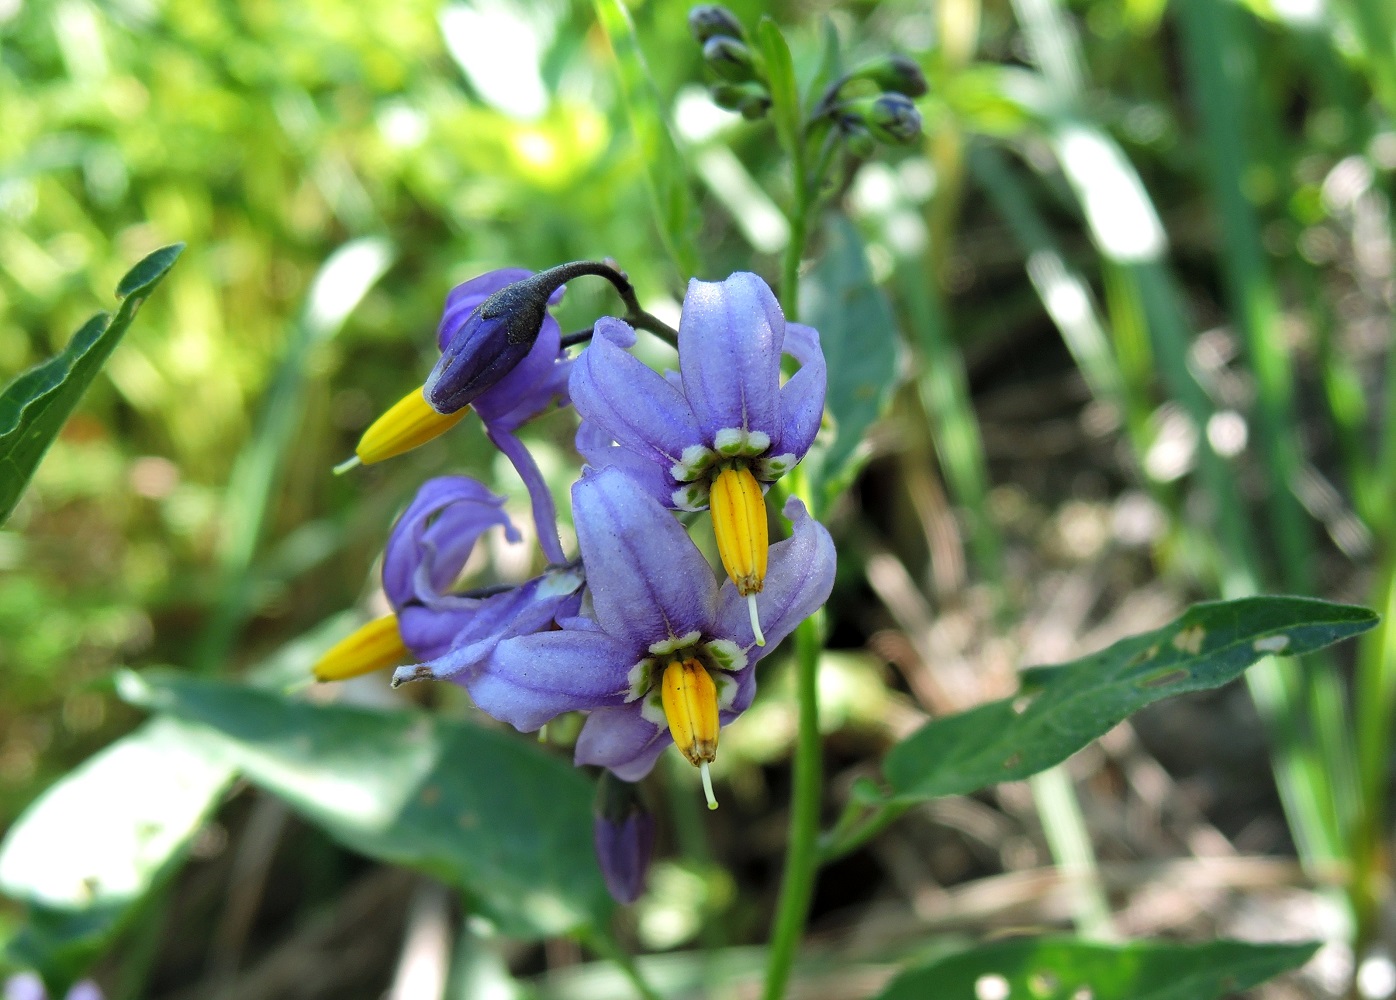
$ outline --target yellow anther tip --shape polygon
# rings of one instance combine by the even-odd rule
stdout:
[[[341,464],[335,471],[347,470],[358,464],[374,464],[407,452],[435,438],[458,423],[470,409],[467,407],[450,414],[442,414],[432,408],[423,395],[422,387],[417,387],[384,412],[364,433],[357,446],[355,458]]]
[[[322,682],[346,680],[397,664],[410,657],[399,632],[395,616],[388,615],[367,623],[331,648],[318,660],[313,669],[315,679]]]

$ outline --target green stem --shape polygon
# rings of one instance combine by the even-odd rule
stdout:
[[[794,763],[794,781],[786,863],[770,947],[764,995],[765,1000],[780,1000],[784,996],[797,949],[806,921],[819,859],[817,839],[822,792],[822,748],[818,717],[817,676],[822,642],[820,626],[821,615],[817,613],[796,629],[797,693],[799,709],[798,735]]]
[[[616,965],[643,1000],[663,1000],[663,996],[648,983],[640,972],[633,959],[608,932],[598,927],[594,927],[581,934],[582,941],[599,954]]]

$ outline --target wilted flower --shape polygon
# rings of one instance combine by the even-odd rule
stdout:
[[[825,601],[834,582],[835,552],[827,531],[793,498],[785,508],[793,523],[792,537],[771,546],[764,593],[765,620],[770,647],[757,647],[743,597],[731,582],[720,584],[681,524],[626,473],[614,468],[589,471],[573,488],[574,517],[591,600],[590,616],[559,619],[561,629],[508,639],[497,646],[472,693],[482,710],[525,731],[534,730],[564,711],[592,709],[577,741],[576,762],[607,767],[623,780],[634,781],[648,773],[659,753],[672,741],[702,771],[710,805],[714,805],[706,766],[715,756],[719,729],[749,707],[755,691],[754,664]]]
[[[754,274],[738,273],[719,283],[690,281],[678,334],[679,370],[677,379],[659,375],[624,350],[634,342],[634,331],[616,319],[599,320],[592,343],[574,365],[569,392],[584,422],[576,440],[579,450],[594,467],[619,466],[635,478],[648,493],[667,507],[691,511],[711,507],[719,554],[740,595],[746,599],[757,644],[763,643],[755,595],[764,587],[768,542],[763,489],[798,464],[812,444],[822,418],[827,376],[816,330],[786,321],[766,282]],[[802,367],[781,386],[781,353],[792,355]]]

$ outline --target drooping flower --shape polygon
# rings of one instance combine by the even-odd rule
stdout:
[[[720,584],[681,524],[621,469],[589,470],[573,488],[573,513],[592,603],[589,616],[558,619],[561,629],[508,639],[497,646],[472,690],[477,706],[523,731],[533,731],[564,711],[591,709],[576,746],[576,763],[604,766],[628,782],[645,776],[664,747],[675,741],[689,761],[702,769],[712,805],[706,765],[715,757],[719,729],[748,708],[755,693],[754,664],[826,600],[834,582],[835,552],[827,531],[793,498],[784,510],[793,523],[792,537],[771,546],[763,599],[768,646],[757,647],[743,596],[730,581]]]
[[[632,475],[650,495],[669,508],[690,511],[711,507],[719,553],[730,578],[745,598],[758,644],[763,642],[755,597],[764,587],[768,543],[764,488],[794,467],[811,447],[822,417],[828,375],[816,330],[786,321],[769,287],[755,274],[737,273],[718,283],[691,281],[684,302],[678,337],[678,377],[658,375],[625,350],[634,343],[634,331],[614,318],[597,322],[592,343],[574,365],[570,387],[571,400],[584,420],[576,444],[589,463],[596,467],[619,466]],[[781,354],[790,354],[801,365],[798,371],[781,386]]]
[[[379,462],[418,447],[454,426],[472,407],[479,416],[489,438],[508,458],[528,488],[541,546],[552,564],[566,562],[557,531],[555,504],[535,461],[514,432],[524,423],[554,406],[566,405],[571,362],[561,350],[561,329],[545,308],[560,301],[564,288],[533,287],[534,273],[520,268],[495,270],[456,286],[448,295],[437,333],[437,343],[443,354],[424,386],[411,391],[366,430],[353,458],[339,467],[341,471],[355,465]],[[496,313],[486,317],[492,302],[501,302]]]
[[[452,676],[465,682],[501,639],[550,626],[557,617],[574,615],[581,599],[582,576],[577,566],[557,566],[522,584],[463,594],[453,589],[478,539],[491,528],[502,527],[510,542],[521,538],[503,509],[504,500],[470,477],[454,476],[429,479],[394,526],[385,550],[382,573],[383,588],[394,613],[369,623],[325,654],[315,670],[321,680],[342,679],[412,659],[441,664],[442,674],[430,670],[424,676]],[[405,668],[409,679],[424,668]]]

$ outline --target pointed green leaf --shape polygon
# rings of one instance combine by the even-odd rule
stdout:
[[[117,296],[124,299],[113,318],[102,312],[90,319],[72,338],[61,353],[21,375],[0,394],[0,523],[7,519],[42,458],[82,396],[131,323],[141,304],[172,266],[185,244],[169,245],[150,254],[129,271],[118,284]]]
[[[38,969],[51,983],[67,985],[91,963],[125,924],[140,901],[176,867],[196,831],[216,805],[233,776],[233,769],[217,758],[217,747],[201,728],[159,717],[120,739],[78,767],[37,799],[11,828],[0,846],[0,892],[28,906],[28,919],[10,946],[11,955],[18,964]]]
[[[872,280],[861,235],[846,217],[836,214],[829,217],[825,250],[817,266],[801,283],[800,314],[804,322],[818,330],[828,367],[827,415],[833,426],[833,439],[820,445],[807,461],[813,496],[826,499],[838,491],[857,469],[857,450],[870,426],[880,417],[890,400],[897,381],[898,337],[890,304]]]
[[[768,16],[763,16],[757,27],[756,36],[763,56],[772,103],[771,115],[783,147],[791,157],[801,141],[801,127],[802,117],[798,84],[789,47],[777,24]]]
[[[1035,1000],[1074,1000],[1085,996],[1095,1000],[1211,1000],[1240,992],[1303,964],[1316,950],[1317,944],[1255,944],[1232,941],[1186,944],[1147,942],[1113,945],[1070,939],[1017,939],[993,943],[907,970],[895,978],[875,1000],[921,1000],[928,997],[1029,997]]]
[[[419,869],[470,892],[481,911],[494,919],[505,934],[521,937],[556,935],[603,919],[611,906],[592,851],[591,784],[581,772],[527,740],[418,712],[378,711],[338,705],[318,705],[226,682],[203,681],[166,673],[125,674],[118,687],[126,700],[200,725],[217,738],[227,757],[252,783],[277,796],[350,848],[379,859]]]
[[[1172,695],[1218,687],[1239,677],[1249,666],[1272,654],[1301,655],[1365,632],[1379,621],[1371,610],[1300,597],[1267,596],[1195,605],[1171,624],[1153,632],[1125,639],[1101,652],[1064,665],[1024,671],[1019,695],[932,721],[893,748],[884,762],[884,773],[896,798],[906,801],[967,793],[996,783],[1028,777],[1062,761],[1144,706]]]

